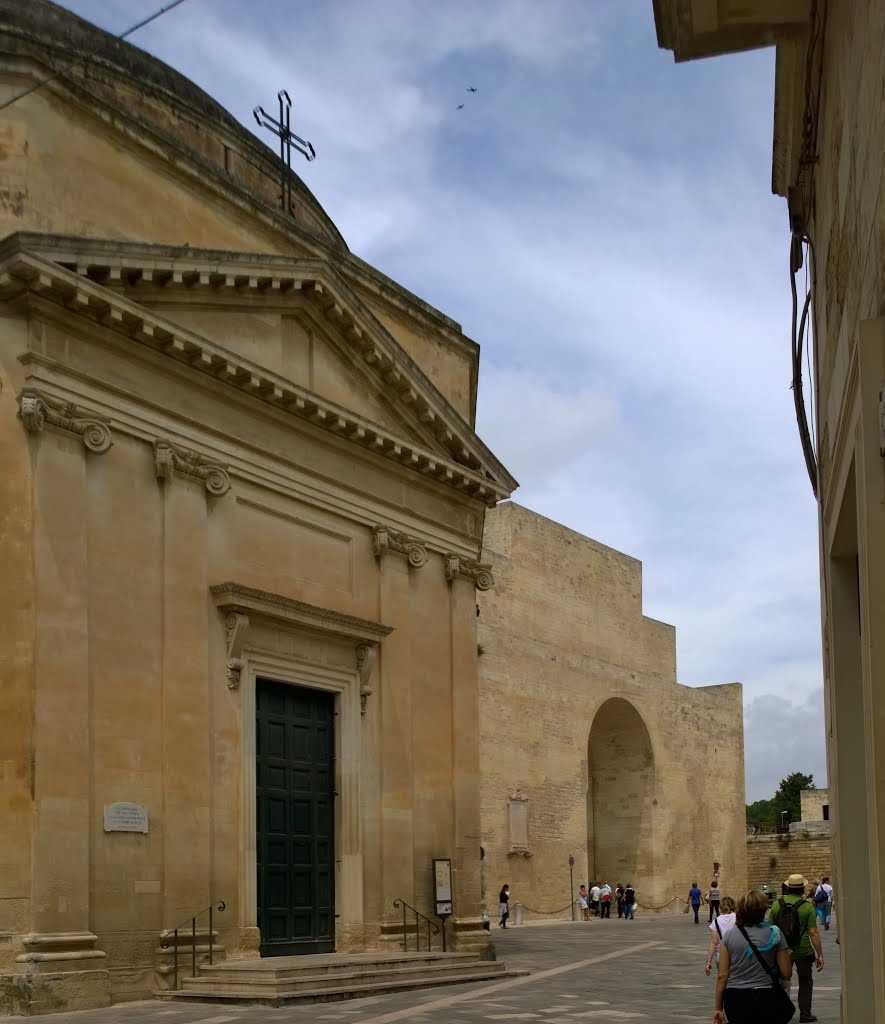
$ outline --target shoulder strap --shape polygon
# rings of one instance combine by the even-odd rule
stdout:
[[[737,926],[740,932],[747,942],[753,953],[767,975],[770,977],[773,987],[777,987],[779,984],[779,969],[775,975],[776,966],[770,966],[764,959],[750,938],[747,932],[743,926]]]
[[[722,933],[720,927],[718,923],[718,918],[714,920],[714,922],[717,933],[718,933],[720,941],[722,940]]]

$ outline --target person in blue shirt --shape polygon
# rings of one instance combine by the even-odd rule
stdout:
[[[694,923],[699,924],[699,911],[703,898],[702,893],[696,881],[693,883],[688,895],[688,902],[691,906],[694,913]]]

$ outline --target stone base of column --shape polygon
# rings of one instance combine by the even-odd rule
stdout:
[[[98,936],[87,932],[71,933],[42,933],[23,936],[21,940],[22,951],[15,959],[15,974],[0,977],[0,1013],[23,1016],[74,1010],[102,1008],[110,1005],[110,981],[105,952],[96,948]]]
[[[189,928],[179,931],[177,936],[167,931],[161,933],[155,970],[156,986],[159,991],[167,991],[181,988],[181,978],[198,975],[201,965],[210,963],[210,948],[212,963],[220,963],[226,959],[225,947],[217,943],[218,932],[214,928],[211,937],[207,926],[196,929],[195,933]]]
[[[449,919],[447,923],[447,946],[450,951],[478,953],[482,959],[492,960],[496,959],[494,945],[490,932],[484,929],[482,919],[477,918],[457,918]]]
[[[252,926],[237,928],[237,945],[232,949],[229,959],[234,960],[251,960],[260,958],[260,948],[261,936],[259,927]]]

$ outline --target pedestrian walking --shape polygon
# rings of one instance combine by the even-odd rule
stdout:
[[[823,925],[825,930],[829,930],[831,917],[833,898],[833,888],[829,883],[829,876],[824,876],[816,890],[813,899],[816,911]]]
[[[687,903],[690,905],[694,913],[694,923],[699,924],[699,910],[703,899],[703,895],[695,880],[689,892]]]
[[[506,922],[510,915],[509,909],[510,891],[509,885],[505,883],[502,888],[499,895],[499,900],[498,913],[500,918],[499,927],[506,928]]]
[[[615,892],[618,918],[622,918],[624,913],[624,886],[620,883],[618,883]]]
[[[582,883],[579,887],[578,905],[581,911],[581,916],[583,921],[589,921],[590,917],[589,912],[589,903],[586,885]]]
[[[813,979],[812,965],[819,971],[823,969],[824,960],[816,913],[813,904],[805,898],[806,880],[801,874],[791,874],[784,883],[783,895],[772,904],[768,919],[780,928],[789,946],[791,959],[798,979],[798,1002],[801,1024],[818,1020],[812,1012]]]
[[[604,882],[601,888],[600,893],[601,916],[603,919],[610,918],[611,903],[612,897],[612,889],[608,883]]]
[[[709,976],[715,963],[718,968],[719,956],[719,949],[723,936],[735,925],[736,905],[734,898],[724,895],[721,899],[721,913],[709,924],[710,934],[705,972]]]
[[[720,913],[720,907],[721,895],[715,878],[711,883],[707,893],[704,898],[709,904],[710,910],[708,917],[711,924]]]
[[[630,883],[625,886],[623,903],[624,913],[624,919],[634,919],[634,914],[636,902],[636,894],[634,889]]]
[[[713,1024],[724,1024],[726,1017],[729,1024],[785,1024],[794,1017],[795,1009],[781,983],[789,980],[791,970],[789,949],[784,936],[776,925],[763,923],[768,906],[768,898],[759,890],[750,890],[737,900],[735,926],[725,934],[720,945],[720,954],[713,1019]]]

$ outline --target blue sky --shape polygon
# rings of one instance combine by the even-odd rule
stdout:
[[[188,1],[130,39],[196,81],[253,131],[253,106],[276,110],[276,91],[285,87],[295,100],[294,128],[316,146],[317,160],[296,167],[356,253],[452,317],[482,346],[478,424],[480,434],[521,482],[518,502],[644,561],[645,613],[676,625],[680,682],[693,685],[740,680],[744,685],[748,800],[771,795],[781,777],[796,769],[826,780],[819,628],[816,508],[806,476],[791,406],[787,204],[770,194],[774,51],[681,65],[656,46],[651,0],[328,0]],[[116,34],[155,9],[159,0],[70,0],[64,5]],[[699,723],[700,734],[731,727],[719,721]]]

